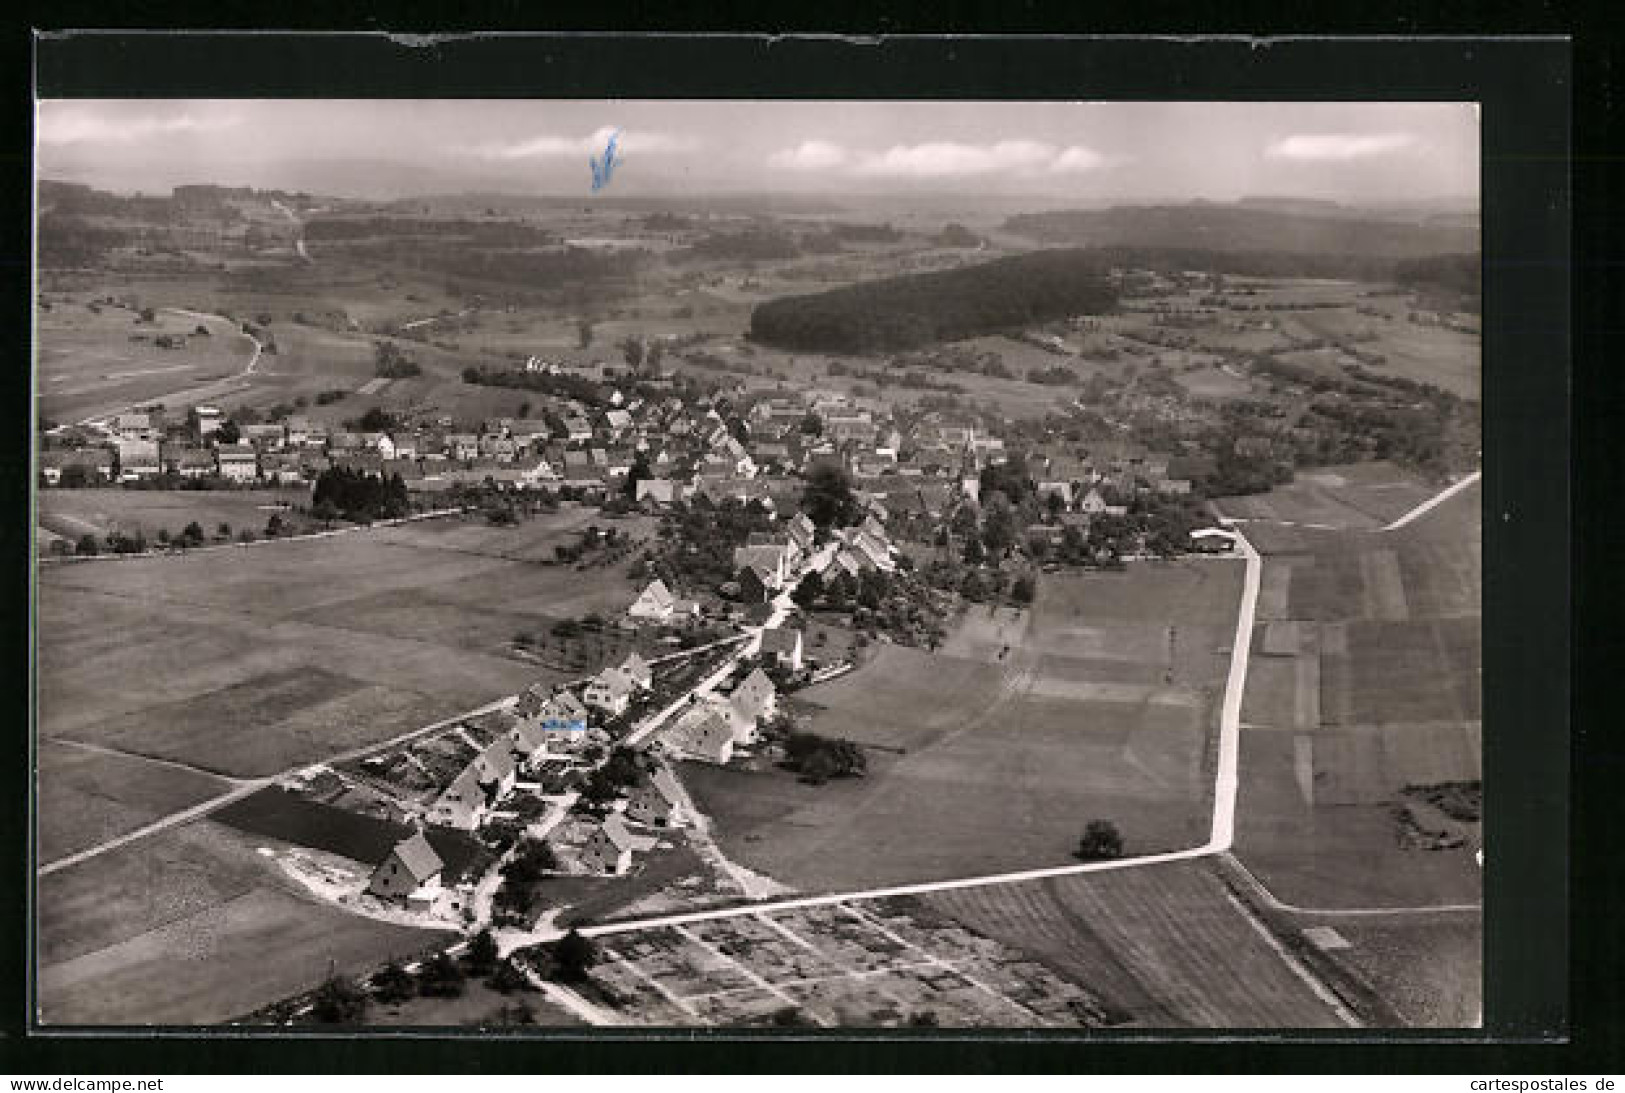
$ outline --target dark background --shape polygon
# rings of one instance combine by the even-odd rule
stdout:
[[[384,36],[170,35],[12,35],[0,63],[26,86],[9,102],[16,133],[5,145],[7,217],[0,261],[12,321],[4,340],[10,429],[0,431],[0,485],[13,513],[27,514],[31,417],[28,360],[30,68],[39,96],[943,98],[1480,100],[1483,104],[1485,289],[1485,660],[1487,814],[1485,1034],[1501,1043],[1365,1033],[1357,1043],[1279,1037],[1236,1043],[1234,1034],[1189,1037],[1178,1048],[1080,1036],[858,1038],[849,1032],[796,1040],[726,1034],[630,1043],[600,1033],[547,1040],[218,1036],[44,1037],[27,1034],[28,885],[9,885],[0,950],[0,1070],[37,1075],[210,1071],[471,1071],[833,1069],[1152,1071],[1620,1072],[1620,954],[1617,791],[1625,753],[1596,693],[1571,713],[1570,508],[1586,520],[1572,542],[1574,560],[1598,566],[1571,593],[1579,615],[1596,622],[1625,597],[1597,564],[1619,557],[1605,535],[1619,532],[1619,463],[1605,432],[1621,403],[1617,374],[1583,353],[1619,327],[1616,293],[1588,292],[1580,301],[1581,360],[1570,374],[1570,268],[1587,280],[1615,272],[1613,218],[1589,222],[1570,263],[1570,102],[1585,125],[1574,156],[1581,196],[1608,196],[1619,159],[1606,153],[1614,122],[1612,60],[1594,39],[1450,40],[1196,39],[1191,32],[1243,31],[1247,5],[1189,5],[1175,39],[897,39],[898,32],[1068,30],[1065,22],[1029,3],[999,8],[997,24],[950,5],[925,22],[822,5],[823,27],[862,31],[871,38],[457,38],[407,45]],[[1565,33],[1572,14],[1551,6],[1477,6],[1428,24],[1366,4],[1342,29],[1385,35],[1482,31]],[[240,3],[176,12],[141,3],[112,13],[68,2],[34,12],[34,26],[249,25],[258,14]],[[515,5],[438,12],[428,5],[389,14],[342,3],[321,8],[331,24],[421,32],[474,24],[491,30],[542,17]],[[27,878],[29,688],[7,688],[13,793],[0,816],[10,878]],[[0,528],[15,567],[2,587],[12,678],[27,681],[30,524],[25,517]],[[1617,632],[1598,630],[1573,643],[1592,689],[1620,662]],[[549,10],[555,25],[616,26],[604,10]],[[1111,23],[1116,32],[1152,29],[1144,10]],[[308,25],[313,16],[292,7],[274,13],[282,27]],[[732,13],[714,8],[689,25],[722,27]],[[1586,413],[1570,436],[1570,397]]]

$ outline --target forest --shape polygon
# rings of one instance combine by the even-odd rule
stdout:
[[[972,337],[1070,316],[1108,312],[1115,304],[1115,295],[1107,283],[1099,257],[1081,250],[1046,250],[945,271],[895,276],[810,295],[786,297],[761,303],[752,312],[749,334],[752,341],[793,350],[863,355],[901,351],[936,342]]]

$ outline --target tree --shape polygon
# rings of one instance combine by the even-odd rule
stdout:
[[[425,996],[436,997],[458,997],[464,992],[465,975],[459,965],[446,952],[441,952],[426,964],[421,974],[420,990]]]
[[[319,989],[313,1001],[313,1017],[322,1024],[353,1025],[361,1023],[369,1004],[369,997],[354,981],[345,977],[333,976]]]
[[[594,337],[594,325],[590,320],[582,319],[577,322],[578,344],[579,348],[586,349],[592,345]]]
[[[265,536],[269,538],[274,538],[280,535],[284,529],[284,522],[281,515],[277,513],[273,513],[268,519],[264,531]]]
[[[231,525],[227,522],[222,521],[217,526],[216,537],[220,539],[229,539],[232,534],[232,530]]]
[[[555,978],[565,982],[579,982],[585,980],[589,969],[597,960],[597,951],[593,943],[573,928],[553,945],[552,954],[555,965]]]
[[[821,575],[816,572],[810,572],[802,577],[792,596],[793,601],[804,610],[810,610],[814,603],[823,595],[824,583]]]
[[[221,424],[216,433],[217,442],[223,444],[237,444],[241,438],[241,430],[235,421],[228,419]]]
[[[517,991],[532,991],[537,988],[510,958],[500,962],[493,971],[487,983],[493,989],[505,995]]]
[[[182,546],[199,546],[205,541],[205,534],[200,524],[194,520],[186,525],[181,534],[180,541]]]
[[[1017,530],[1016,514],[1009,498],[1003,492],[995,492],[989,497],[984,510],[982,532],[983,542],[991,554],[1003,557],[1016,542]]]
[[[1019,603],[1028,604],[1032,602],[1034,594],[1034,581],[1031,575],[1024,573],[1016,578],[1011,589],[1011,597]]]
[[[858,502],[853,494],[851,477],[845,468],[835,463],[824,462],[809,470],[802,497],[802,508],[819,529],[827,529],[833,526],[845,526],[853,522],[859,513]]]
[[[466,954],[470,968],[477,975],[489,973],[495,966],[500,956],[497,944],[489,929],[482,929],[471,941]]]
[[[635,373],[641,367],[645,354],[645,346],[643,340],[632,337],[628,337],[619,342],[619,347],[630,370]]]
[[[94,534],[86,533],[79,538],[76,547],[76,554],[83,556],[97,556],[100,552],[99,545]]]
[[[391,961],[373,977],[373,989],[378,1000],[386,1004],[396,1004],[417,995],[417,982],[398,961]]]
[[[823,429],[823,424],[821,419],[816,413],[809,411],[803,418],[800,424],[800,432],[807,436],[821,436]]]
[[[1115,859],[1121,857],[1123,850],[1123,840],[1115,824],[1108,820],[1091,820],[1087,825],[1075,856],[1084,861],[1094,861]]]

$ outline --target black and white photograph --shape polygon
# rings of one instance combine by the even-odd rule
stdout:
[[[34,736],[33,1019],[43,1031],[178,1026],[262,1031],[1053,1030],[1097,1033],[1478,1031],[1484,1023],[1481,108],[1472,101],[1130,101],[44,97],[36,103],[33,338]]]

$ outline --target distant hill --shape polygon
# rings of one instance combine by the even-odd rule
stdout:
[[[1476,227],[1451,220],[1410,223],[1374,216],[1327,215],[1324,210],[1281,210],[1276,199],[1270,199],[1267,207],[1246,204],[1226,205],[1204,204],[1129,207],[1020,214],[1006,219],[1004,230],[1053,245],[1193,248],[1216,251],[1263,251],[1361,258],[1406,259],[1438,254],[1476,251],[1480,247]]]

